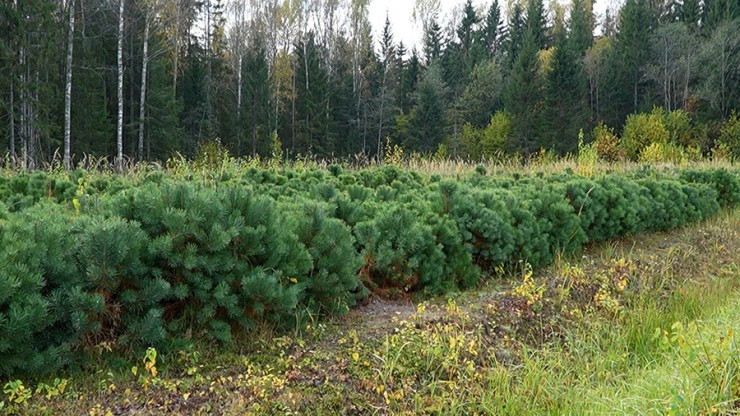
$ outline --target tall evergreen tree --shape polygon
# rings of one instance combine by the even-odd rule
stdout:
[[[498,0],[493,0],[488,10],[481,32],[481,40],[485,46],[488,58],[492,58],[498,50],[502,41],[503,33],[503,21],[501,11]]]
[[[160,54],[150,61],[149,92],[146,104],[146,123],[145,160],[165,160],[170,157],[176,152],[183,152],[183,128],[181,123],[182,101],[176,97],[171,77],[172,68],[168,55]],[[154,50],[163,50],[166,41],[159,36],[155,36],[152,42]]]
[[[403,145],[412,151],[425,152],[431,152],[435,151],[444,138],[445,130],[446,86],[442,78],[442,70],[436,65],[431,65],[425,72],[419,83],[416,95],[416,103],[410,115],[410,136]]]
[[[442,30],[436,18],[433,18],[428,27],[424,32],[423,47],[423,51],[426,63],[426,65],[430,65],[439,59],[442,54]]]
[[[649,60],[649,41],[652,28],[655,21],[647,0],[627,0],[622,9],[619,16],[619,31],[617,35],[617,55],[621,63],[619,74],[618,85],[616,92],[616,105],[623,107],[621,119],[625,118],[628,113],[646,110],[645,93],[642,70]]]
[[[399,105],[400,109],[403,114],[409,114],[414,102],[414,94],[417,88],[419,79],[420,78],[422,66],[416,49],[414,48],[410,57],[403,70],[402,75],[400,89],[398,94],[399,100]]]
[[[520,3],[516,2],[513,7],[512,15],[508,27],[507,52],[509,64],[512,66],[516,60],[522,47],[524,36],[526,29],[526,25],[523,14],[523,11]]]
[[[592,0],[573,0],[571,4],[570,13],[568,24],[569,31],[568,36],[568,42],[573,51],[575,52],[577,57],[583,56],[588,48],[592,47],[593,41],[593,19],[589,11],[591,7],[587,7],[586,3]]]
[[[257,47],[248,52],[243,62],[242,89],[243,93],[242,110],[242,123],[241,128],[247,135],[249,143],[249,153],[254,157],[259,154],[264,155],[268,154],[269,139],[272,133],[269,128],[270,118],[270,93],[269,70],[265,52],[263,48]],[[240,156],[243,150],[241,144],[237,144],[236,154]]]
[[[538,48],[535,35],[532,30],[526,30],[521,50],[514,65],[505,91],[504,102],[506,110],[512,115],[513,150],[529,153],[536,150],[536,130],[538,123],[538,109],[541,90],[538,74],[539,69]]]
[[[577,151],[578,133],[580,129],[587,129],[587,118],[588,114],[587,99],[588,89],[582,60],[580,56],[580,51],[582,39],[567,37],[564,29],[557,32],[555,46],[545,84],[543,105],[541,143],[542,147],[555,150],[562,154]]]
[[[378,119],[377,130],[377,154],[380,155],[382,145],[388,133],[392,128],[392,123],[396,109],[393,106],[397,89],[397,68],[396,49],[393,39],[390,22],[388,16],[386,16],[386,21],[380,43],[380,89],[378,97],[377,112]]]
[[[536,46],[540,49],[545,49],[549,46],[549,42],[547,34],[547,22],[545,9],[543,0],[528,0],[526,20],[526,25],[527,29],[532,35]]]
[[[207,70],[204,61],[206,60],[203,48],[198,43],[190,43],[184,61],[184,72],[179,82],[178,91],[183,104],[182,119],[181,123],[184,130],[184,136],[182,153],[186,155],[195,155],[198,143],[207,139],[211,130],[207,113],[206,102],[207,98],[206,84]]]
[[[456,31],[459,43],[460,63],[464,64],[463,73],[463,80],[466,80],[473,68],[480,60],[483,56],[477,48],[479,44],[477,38],[477,27],[480,21],[472,4],[472,0],[467,0],[463,9],[463,17]]]
[[[109,68],[115,66],[115,30],[116,24],[115,15],[111,13],[100,16],[96,19],[78,19],[75,24],[74,47],[74,86],[71,91],[71,108],[70,121],[71,141],[70,145],[71,155],[80,158],[86,155],[101,157],[113,157],[115,147],[112,141],[115,136],[115,89],[114,85],[115,77],[108,71],[102,71],[101,68]],[[101,6],[80,1],[78,8],[80,15],[94,15],[95,8]]]
[[[326,157],[333,155],[335,140],[333,127],[334,121],[331,106],[331,90],[326,69],[322,65],[318,47],[315,42],[313,34],[309,33],[305,39],[299,41],[296,47],[297,66],[296,71],[296,136],[295,143],[290,146],[293,154],[311,155],[310,154]]]

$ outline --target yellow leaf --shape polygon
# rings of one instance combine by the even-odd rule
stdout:
[[[358,361],[359,359],[359,354],[357,352],[353,352],[352,357],[354,361]]]

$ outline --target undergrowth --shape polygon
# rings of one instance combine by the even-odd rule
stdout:
[[[548,268],[533,270],[525,265],[507,272],[510,285],[494,282],[477,290],[415,304],[372,298],[370,304],[332,321],[308,321],[287,334],[265,326],[222,347],[198,343],[177,352],[158,354],[152,349],[135,362],[120,361],[116,366],[43,383],[11,382],[5,385],[4,409],[9,413],[42,415],[197,414],[494,414],[506,415],[539,414],[660,414],[685,415],[736,414],[739,394],[737,332],[740,315],[738,288],[738,253],[732,249],[740,244],[740,214],[734,211],[690,228],[595,244],[578,256],[561,256]]]

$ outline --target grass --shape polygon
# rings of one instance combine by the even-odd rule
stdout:
[[[527,157],[502,153],[491,159],[469,160],[458,158],[443,158],[430,155],[409,154],[397,147],[386,152],[382,160],[366,155],[359,154],[342,158],[322,159],[310,156],[304,156],[289,160],[271,158],[231,157],[226,149],[219,144],[211,142],[204,145],[192,161],[179,154],[164,162],[137,162],[133,159],[124,158],[120,171],[109,158],[87,156],[78,162],[77,167],[87,171],[113,175],[122,172],[134,178],[149,174],[153,171],[164,171],[175,176],[201,175],[207,178],[217,177],[227,172],[233,175],[242,174],[251,168],[294,169],[299,170],[309,168],[326,169],[333,164],[356,170],[391,165],[414,171],[425,176],[459,177],[484,169],[486,173],[494,175],[520,174],[526,172],[536,172],[548,175],[571,171],[587,177],[596,176],[609,172],[621,173],[644,168],[646,163],[623,161],[612,163],[601,160],[594,154],[587,151],[579,154],[570,154],[560,157],[548,152],[540,152]],[[734,161],[721,158],[713,159],[706,157],[695,160],[686,159],[679,163],[669,161],[649,163],[651,167],[657,169],[694,168],[701,169],[734,167]],[[66,176],[61,156],[57,154],[54,159],[41,165],[40,169]],[[12,162],[8,155],[0,161],[0,172],[9,175],[15,173],[13,168],[22,166],[21,161]]]
[[[286,335],[265,327],[226,346],[204,344],[163,355],[146,354],[132,361],[124,357],[109,357],[101,347],[99,362],[77,374],[59,375],[57,380],[11,381],[5,384],[2,413],[42,415],[317,414],[559,415],[658,414],[687,415],[736,414],[739,394],[737,329],[740,321],[740,252],[740,212],[736,211],[685,229],[639,236],[589,247],[579,257],[561,258],[551,267],[533,272],[524,266],[518,274],[473,291],[420,303],[375,299],[341,319],[313,322]]]

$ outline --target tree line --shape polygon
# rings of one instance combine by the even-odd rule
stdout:
[[[0,3],[0,135],[10,160],[30,169],[55,158],[70,166],[87,155],[122,160],[163,160],[177,152],[192,157],[203,143],[217,140],[236,156],[263,156],[281,152],[288,156],[343,157],[349,155],[381,156],[388,144],[399,144],[409,151],[475,159],[503,152],[527,154],[542,148],[563,154],[577,150],[578,140],[601,124],[619,129],[631,113],[685,111],[697,133],[685,142],[706,151],[720,134],[721,124],[740,104],[740,3],[734,0],[626,0],[619,10],[608,10],[604,16],[595,16],[592,0],[573,0],[567,5],[545,5],[543,0],[493,1],[478,9],[468,0],[442,21],[439,0],[416,0],[413,17],[423,30],[423,43],[416,49],[396,40],[389,19],[376,39],[372,34],[368,0],[11,0]]]

